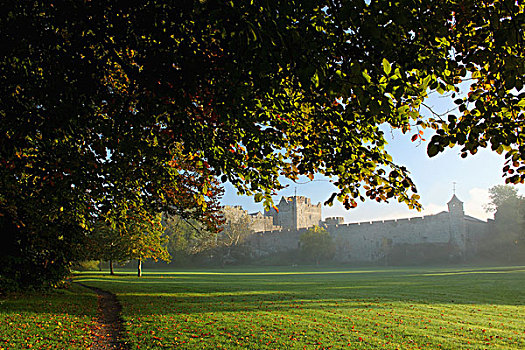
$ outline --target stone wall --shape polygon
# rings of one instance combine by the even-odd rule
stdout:
[[[451,230],[451,217],[446,211],[439,214],[416,218],[396,220],[390,220],[342,225],[331,225],[325,226],[341,247],[338,249],[336,260],[342,262],[373,262],[388,259],[397,246],[418,245],[447,245],[447,251],[451,252],[457,249],[457,256],[462,254],[462,244],[458,244],[453,240],[454,234]]]
[[[262,212],[259,212],[255,213],[249,214],[251,222],[251,227],[254,232],[273,231],[282,230],[281,226],[277,226],[273,224],[273,219],[272,217],[268,217],[261,213]]]
[[[303,196],[284,197],[283,196],[277,206],[277,210],[273,207],[269,211],[265,212],[265,216],[273,218],[273,225],[282,227],[285,230],[294,230],[312,227],[321,224],[321,203],[314,205],[311,204],[311,199]]]
[[[249,238],[248,242],[252,250],[252,256],[257,257],[264,256],[294,250],[299,248],[299,238],[307,229],[302,229],[300,230],[283,230],[275,231],[257,232]]]
[[[320,202],[316,205],[312,205],[310,198],[299,196],[297,197],[293,197],[296,202],[297,212],[297,218],[296,229],[308,228],[320,225],[322,217],[321,209],[322,207]]]
[[[225,206],[223,210],[223,216],[226,222],[225,221],[226,226],[229,222],[246,221],[250,230],[254,232],[267,231],[275,231],[283,229],[279,226],[273,225],[273,221],[271,217],[267,217],[260,212],[250,214],[240,206]]]
[[[449,204],[449,210],[438,214],[414,218],[343,224],[341,218],[332,218],[320,223],[321,205],[311,205],[310,200],[304,197],[283,197],[278,207],[279,211],[274,210],[266,213],[266,217],[272,219],[273,227],[282,226],[280,230],[265,230],[265,232],[258,232],[249,240],[255,256],[267,255],[299,248],[299,236],[308,228],[319,224],[329,231],[336,243],[337,249],[334,261],[344,263],[410,263],[427,262],[438,259],[442,262],[449,261],[462,261],[476,253],[479,243],[485,236],[489,225],[485,222],[463,214],[463,203],[454,195]]]

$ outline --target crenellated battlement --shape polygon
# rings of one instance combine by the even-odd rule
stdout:
[[[266,216],[271,217],[273,221],[273,225],[282,227],[284,229],[296,229],[307,228],[319,225],[321,222],[321,203],[312,206],[310,198],[299,196],[286,197],[282,196],[277,206],[277,209],[271,208],[263,214]]]
[[[349,223],[345,223],[343,217],[330,217],[321,222],[321,202],[313,206],[309,198],[301,196],[295,197],[282,197],[278,205],[278,210],[272,209],[264,213],[252,214],[252,218],[265,218],[265,225],[259,225],[255,236],[252,242],[256,242],[258,254],[263,254],[264,251],[271,252],[285,251],[289,249],[297,249],[299,238],[308,228],[319,225],[325,228],[337,242],[338,249],[334,260],[341,262],[372,262],[378,259],[385,259],[392,254],[410,254],[412,247],[416,247],[412,253],[425,252],[432,252],[441,249],[444,257],[464,257],[469,250],[475,249],[475,243],[484,233],[487,229],[487,222],[463,215],[463,205],[455,195],[449,203],[449,208],[452,212],[443,211],[437,214],[410,218],[378,220]],[[423,248],[429,245],[435,248]]]

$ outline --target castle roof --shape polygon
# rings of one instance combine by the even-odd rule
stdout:
[[[279,205],[284,204],[289,204],[289,202],[292,202],[292,197],[288,197],[282,196],[280,201],[279,204]]]
[[[452,197],[450,200],[447,204],[456,203],[463,203],[462,201],[458,199],[458,198],[454,193]]]
[[[465,220],[466,220],[474,222],[482,223],[486,223],[486,221],[481,220],[477,218],[467,215],[464,216]]]

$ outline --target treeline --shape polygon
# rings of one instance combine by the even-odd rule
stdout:
[[[183,219],[179,217],[165,217],[162,222],[164,229],[163,239],[165,252],[171,258],[162,260],[152,259],[143,261],[145,267],[153,268],[172,267],[223,267],[229,265],[241,265],[245,264],[264,265],[283,265],[328,263],[332,261],[336,250],[336,245],[330,234],[324,229],[316,226],[306,231],[300,238],[300,243],[296,249],[263,256],[254,255],[253,246],[249,243],[250,236],[254,234],[249,225],[249,217],[245,215],[238,217],[229,217],[226,210],[227,219],[220,232],[210,232],[197,222]],[[136,259],[130,259],[130,255],[124,255],[113,249],[114,255],[99,256],[98,260],[86,261],[79,264],[75,268],[95,270],[100,269],[106,270],[113,274],[113,264],[130,268],[143,262]],[[117,245],[105,240],[102,245],[114,247]]]
[[[489,227],[489,231],[486,236],[479,244],[477,258],[479,262],[506,264],[521,264],[525,263],[525,197],[519,195],[516,187],[499,185],[493,187],[489,190],[490,198],[490,203],[486,206],[486,210],[490,212],[494,212],[494,220]]]

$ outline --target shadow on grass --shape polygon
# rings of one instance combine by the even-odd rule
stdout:
[[[309,271],[247,272],[171,272],[157,273],[138,278],[126,275],[111,277],[85,273],[76,277],[79,282],[111,291],[119,296],[127,315],[140,315],[180,313],[187,314],[209,312],[235,312],[257,310],[272,312],[298,308],[307,309],[321,309],[325,307],[352,308],[383,308],[387,304],[402,302],[411,302],[419,304],[479,304],[516,306],[525,304],[525,269],[521,267],[503,268],[478,268],[388,269],[337,271]]]
[[[10,313],[14,312],[18,313],[59,314],[66,314],[80,316],[88,316],[92,317],[96,315],[97,299],[95,294],[79,286],[73,285],[68,289],[53,290],[46,292],[31,292],[12,294],[0,301],[0,313]]]
[[[525,269],[521,267],[453,269],[448,268],[420,269],[383,269],[324,271],[291,271],[284,269],[277,272],[265,271],[249,272],[170,272],[156,273],[137,278],[134,274],[122,273],[113,276],[101,273],[83,273],[75,276],[75,281],[115,293],[123,304],[126,314],[154,314],[218,312],[236,312],[246,310],[258,310],[271,311],[297,308],[302,301],[304,308],[322,308],[327,305],[350,308],[363,308],[363,304],[370,303],[366,308],[379,306],[372,304],[384,304],[400,302],[412,302],[420,304],[483,304],[517,306],[525,304]],[[96,296],[91,292],[74,284],[70,289],[54,291],[46,294],[30,293],[15,295],[0,300],[0,313],[42,313],[96,316]]]

